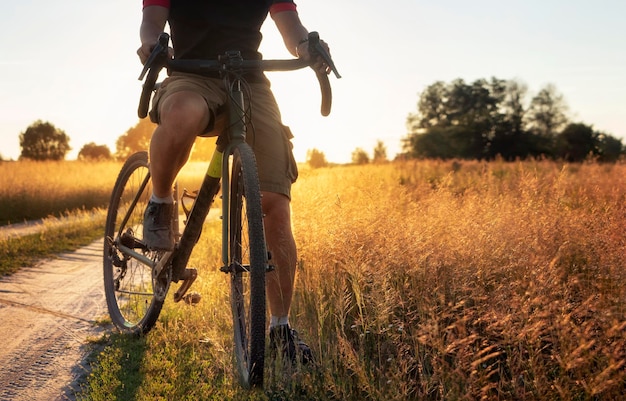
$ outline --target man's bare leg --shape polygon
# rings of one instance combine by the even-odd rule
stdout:
[[[188,159],[192,147],[197,136],[202,133],[209,123],[209,116],[208,107],[203,97],[194,92],[182,91],[166,97],[160,105],[160,124],[153,134],[150,145],[150,167],[153,183],[154,195],[160,198],[171,197],[172,185],[178,173]]]
[[[153,134],[150,145],[150,169],[152,177],[153,189],[152,196],[144,213],[143,238],[150,249],[169,251],[173,249],[175,241],[173,228],[171,223],[174,212],[172,194],[172,185],[178,173],[187,161],[196,136],[202,132],[208,123],[208,106],[201,96],[192,92],[181,91],[175,93],[164,99],[160,106],[160,118],[161,122]]]
[[[284,318],[288,317],[291,305],[294,287],[297,256],[296,246],[291,227],[290,200],[282,194],[263,192],[263,211],[265,215],[264,222],[267,244],[272,256],[270,263],[277,268],[267,275],[267,293],[271,315],[275,317]]]

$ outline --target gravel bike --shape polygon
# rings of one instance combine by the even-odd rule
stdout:
[[[266,325],[266,301],[265,276],[272,268],[266,246],[261,205],[261,196],[254,153],[245,140],[247,109],[244,93],[246,84],[242,74],[251,71],[286,71],[304,68],[311,65],[301,59],[283,60],[244,60],[238,51],[228,52],[216,60],[179,60],[168,57],[169,35],[163,32],[145,65],[139,79],[145,78],[138,111],[140,119],[146,117],[150,99],[162,68],[201,75],[219,73],[229,94],[226,106],[229,124],[225,132],[217,137],[215,150],[200,188],[196,193],[180,192],[176,181],[173,186],[175,210],[172,225],[175,232],[175,247],[173,251],[151,251],[142,238],[143,214],[152,193],[148,156],[145,151],[132,154],[122,167],[113,189],[106,222],[104,248],[104,283],[107,305],[112,322],[122,332],[140,335],[147,333],[156,323],[171,283],[182,283],[174,295],[174,301],[194,302],[194,294],[187,292],[197,276],[196,269],[187,267],[191,253],[200,236],[211,205],[220,190],[222,194],[222,258],[220,270],[229,275],[236,362],[240,380],[245,387],[260,387],[263,383]],[[326,116],[330,113],[332,95],[327,74],[316,72],[322,94],[321,113]],[[310,53],[321,56],[339,79],[331,58],[320,44],[319,34],[311,32],[308,39]],[[182,207],[186,221],[182,233],[179,228],[179,212]],[[185,205],[185,199],[194,201],[189,209]]]

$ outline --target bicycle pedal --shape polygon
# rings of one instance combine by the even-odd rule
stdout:
[[[181,277],[182,283],[178,290],[174,295],[174,302],[178,302],[182,300],[194,281],[196,280],[197,276],[197,269],[193,268],[186,268]]]
[[[185,303],[189,305],[193,305],[197,304],[201,301],[202,297],[200,293],[194,292],[190,292],[183,296],[182,299]]]

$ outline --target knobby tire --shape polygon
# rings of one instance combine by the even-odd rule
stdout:
[[[230,208],[229,224],[230,228],[229,237],[231,296],[231,304],[233,316],[235,343],[235,355],[241,383],[246,387],[262,387],[265,349],[266,309],[265,277],[268,257],[265,242],[260,191],[256,164],[253,152],[247,144],[243,143],[235,148],[233,154],[229,204]]]

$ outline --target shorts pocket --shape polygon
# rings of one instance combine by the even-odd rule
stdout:
[[[291,141],[294,137],[289,127],[284,125],[282,127],[283,135],[285,143],[286,158],[287,162],[287,167],[286,169],[288,178],[290,179],[292,183],[295,183],[298,177],[298,169],[297,164],[295,158],[293,154],[293,145]]]

